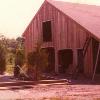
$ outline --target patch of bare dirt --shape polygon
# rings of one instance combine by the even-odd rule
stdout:
[[[25,86],[24,84],[20,86],[12,86],[0,87],[0,100],[100,100],[100,84],[97,84],[97,85],[88,81],[84,81],[80,80],[82,81],[77,80],[79,81],[74,80],[68,81],[67,78],[65,82],[65,80],[61,81],[63,80],[56,80],[56,82],[52,80],[49,80],[42,82],[39,83],[34,85],[29,85]]]
[[[27,89],[23,89],[19,88],[21,89],[9,90],[10,89],[6,90],[8,89],[2,90],[0,90],[0,100],[17,100],[15,99],[19,100],[17,99],[22,100],[20,99],[25,100],[99,100],[100,98],[100,85],[69,85],[65,83],[61,84],[63,83],[59,84],[61,83],[57,84],[44,84],[32,85],[31,88]],[[6,93],[6,97],[5,95]],[[54,98],[56,99],[53,99]]]

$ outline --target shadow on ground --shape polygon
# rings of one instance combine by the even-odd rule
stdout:
[[[0,75],[0,82],[5,82],[12,81],[11,78],[13,77],[10,75]]]
[[[0,75],[0,90],[19,90],[28,89],[35,88],[32,86],[39,86],[37,85],[46,86],[61,85],[100,85],[100,80],[94,80],[94,81],[87,79],[72,79],[66,76],[49,76],[49,78],[45,80],[35,81],[25,81],[12,79],[12,76],[4,75]]]
[[[29,89],[33,88],[31,85],[29,86],[7,86],[0,88],[0,90],[12,90],[10,91],[18,90]]]

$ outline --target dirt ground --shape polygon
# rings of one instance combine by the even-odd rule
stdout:
[[[100,85],[70,85],[66,84],[66,82],[62,83],[44,84],[33,85],[21,86],[14,86],[4,87],[0,87],[0,100],[100,100]]]
[[[96,84],[89,82],[86,80],[87,81],[77,80],[72,80],[68,81],[68,79],[67,79],[63,81],[55,80],[57,81],[53,80],[46,80],[45,82],[41,82],[37,84],[32,85],[28,85],[22,84],[24,85],[7,86],[2,87],[1,85],[0,90],[0,100],[100,100],[100,84]],[[7,77],[9,76],[1,76],[0,79],[1,80],[3,81],[0,81],[0,84],[6,80],[6,82],[10,81]]]

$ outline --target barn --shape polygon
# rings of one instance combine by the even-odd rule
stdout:
[[[100,38],[100,15],[99,10],[100,12],[100,6],[82,4],[72,3],[65,2],[63,1],[45,0],[44,2],[30,23],[23,33],[23,37],[25,38],[25,49],[26,55],[30,52],[34,50],[36,45],[37,41],[41,40],[43,44],[42,43],[42,48],[47,50],[49,54],[49,64],[50,70],[48,71],[54,71],[57,73],[65,73],[69,72],[71,73],[78,69],[78,71],[88,77],[93,78],[94,78],[95,74],[100,74],[100,42],[99,44]]]

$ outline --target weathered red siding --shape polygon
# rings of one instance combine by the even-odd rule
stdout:
[[[77,63],[77,49],[82,48],[85,42],[87,37],[91,34],[77,23],[67,16],[50,4],[46,1],[45,2],[41,8],[31,22],[27,28],[24,33],[25,38],[25,47],[26,53],[30,52],[30,51],[34,50],[34,49],[36,45],[37,41],[42,40],[43,40],[42,31],[42,22],[49,20],[52,21],[52,42],[46,42],[43,43],[43,47],[54,47],[55,49],[55,62],[56,60],[55,67],[56,65],[55,69],[57,72],[58,68],[58,58],[57,56],[58,50],[67,49],[72,49],[74,53],[74,58],[73,63],[76,67]],[[85,73],[89,73],[89,75],[92,71],[92,59],[91,46],[90,46],[86,55],[85,60],[85,65],[84,69]]]

